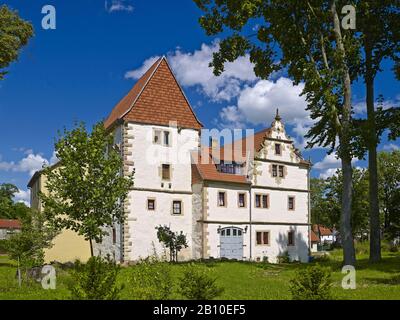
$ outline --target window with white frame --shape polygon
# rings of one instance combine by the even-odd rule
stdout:
[[[173,203],[173,212],[171,212],[175,215],[181,215],[182,213],[182,201],[178,200],[174,200]]]

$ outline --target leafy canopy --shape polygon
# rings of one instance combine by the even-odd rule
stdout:
[[[27,44],[28,40],[33,36],[33,26],[19,17],[17,12],[9,9],[5,4],[0,7],[0,80],[3,80],[5,75],[7,72],[3,70],[8,67],[12,61],[17,60],[20,49]]]
[[[118,151],[114,146],[114,137],[107,133],[102,122],[93,126],[92,132],[88,133],[83,123],[79,124],[71,131],[64,130],[55,144],[55,149],[59,162],[56,166],[45,168],[43,172],[47,179],[46,187],[49,193],[39,193],[47,216],[57,229],[70,229],[84,236],[86,240],[94,240],[99,243],[107,232],[101,227],[110,226],[115,222],[122,222],[124,218],[123,206],[129,190],[133,184],[133,174],[125,177],[122,173],[123,161]]]

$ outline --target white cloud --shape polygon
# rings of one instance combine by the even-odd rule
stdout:
[[[258,124],[271,122],[275,115],[276,109],[279,108],[279,112],[285,122],[290,123],[294,123],[300,119],[305,119],[308,117],[308,113],[305,109],[307,105],[305,99],[300,95],[305,85],[301,84],[294,86],[291,80],[283,77],[280,77],[277,81],[263,80],[258,81],[254,86],[246,86],[240,94],[238,101],[238,108],[245,116],[248,121],[254,124]]]
[[[383,146],[383,150],[387,151],[391,151],[400,150],[400,146],[397,145],[393,143],[388,143],[390,144],[387,144]]]
[[[55,151],[53,151],[53,153],[49,161],[49,164],[52,165],[58,162],[59,160],[57,156]]]
[[[125,74],[125,78],[130,79],[128,78],[135,79],[139,79],[155,62],[161,57],[157,56],[153,56],[145,60],[140,68],[130,71],[126,72]]]
[[[341,168],[341,160],[337,157],[335,153],[330,153],[332,154],[327,154],[321,161],[316,163],[312,168],[320,171],[320,173],[319,177],[325,179],[332,176],[336,171],[337,169]],[[352,161],[353,166],[358,160],[357,158],[353,158]],[[356,168],[360,168],[362,167],[358,167]]]
[[[134,8],[127,0],[112,0],[110,4],[109,5],[108,1],[105,1],[105,7],[106,11],[110,13],[122,11],[131,12],[135,9]]]
[[[15,194],[14,201],[17,202],[21,202],[28,206],[30,206],[30,190],[19,190],[18,193]]]
[[[340,159],[336,157],[336,154],[334,153],[330,153],[332,154],[327,154],[322,161],[316,163],[313,167],[315,169],[319,170],[331,168],[339,168],[341,164]]]
[[[29,154],[18,162],[17,163],[13,161],[10,162],[0,161],[0,170],[6,171],[23,172],[27,172],[31,175],[32,175],[37,171],[41,169],[42,169],[43,165],[48,165],[49,161],[42,156],[41,154],[36,154],[33,153]]]
[[[203,43],[200,49],[192,52],[184,52],[179,48],[166,56],[180,84],[184,87],[192,87],[197,89],[212,101],[221,102],[233,102],[223,107],[219,113],[219,117],[213,121],[218,127],[237,128],[243,128],[246,124],[270,126],[278,107],[284,123],[292,127],[297,148],[305,148],[307,141],[303,138],[313,123],[306,109],[307,103],[301,93],[305,84],[294,85],[290,79],[284,77],[277,73],[269,80],[261,80],[256,77],[253,70],[254,66],[250,61],[248,56],[238,58],[234,63],[225,63],[225,71],[218,77],[213,74],[213,70],[209,66],[213,53],[218,50],[219,43],[215,42],[209,45]],[[160,56],[154,56],[145,60],[142,66],[125,74],[126,78],[138,79]]]
[[[383,101],[381,107],[385,110],[391,107],[400,107],[400,95],[397,95],[394,99],[390,99],[386,100]],[[353,104],[353,109],[355,113],[355,114],[360,115],[367,114],[366,105],[364,99]],[[375,109],[380,105],[376,101],[374,105]]]
[[[229,106],[222,108],[222,109],[219,114],[221,121],[222,119],[222,124],[217,121],[215,121],[217,125],[221,128],[227,128],[234,129],[245,128],[245,118],[243,114],[242,114],[238,111],[236,106]]]
[[[202,44],[200,50],[195,50],[193,53],[189,52],[184,52],[179,48],[173,52],[168,54],[168,60],[180,84],[185,87],[196,87],[209,98],[214,101],[229,101],[239,95],[244,83],[253,83],[257,78],[253,71],[253,65],[249,60],[249,56],[241,57],[234,62],[225,64],[225,71],[218,77],[213,74],[213,69],[208,66],[212,59],[213,53],[217,51],[219,46],[217,41],[210,45]],[[143,65],[139,68],[126,73],[124,77],[138,79],[151,65],[159,56],[154,56],[144,61]]]
[[[336,175],[336,173],[338,169],[336,168],[330,168],[320,173],[319,178],[324,179],[326,179],[333,176],[335,173]]]

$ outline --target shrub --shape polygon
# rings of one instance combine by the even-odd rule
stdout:
[[[277,258],[278,259],[278,263],[289,263],[291,262],[289,253],[287,252],[289,251],[284,251],[284,252],[280,254]]]
[[[130,288],[131,292],[130,294],[133,299],[142,300],[163,300],[170,299],[173,289],[173,282],[169,265],[165,262],[158,262],[153,259],[145,259],[131,268],[132,272],[132,275],[130,279]]]
[[[115,300],[119,299],[119,295],[123,287],[116,284],[117,276],[121,268],[113,261],[108,256],[107,258],[97,257],[91,257],[85,265],[79,261],[76,261],[74,269],[72,272],[72,282],[69,288],[71,292],[71,299],[78,300]]]
[[[329,255],[327,254],[320,254],[322,255],[317,255],[312,258],[314,258],[313,261],[316,262],[329,262],[331,259]]]
[[[295,276],[290,282],[290,289],[292,296],[292,300],[326,300],[332,298],[330,291],[331,287],[331,271],[327,268],[320,267],[317,263],[317,265],[309,267],[305,269],[297,271]]]
[[[191,264],[186,266],[183,272],[182,276],[179,280],[179,284],[180,294],[184,297],[190,300],[210,300],[215,298],[221,295],[224,290],[216,285],[216,278],[210,277],[210,270],[202,266],[196,266]]]

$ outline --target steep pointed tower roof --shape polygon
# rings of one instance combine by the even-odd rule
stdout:
[[[201,129],[202,125],[194,113],[182,89],[176,79],[165,57],[162,57],[155,62],[143,75],[136,83],[129,92],[114,108],[104,123],[106,128],[110,128],[118,120],[122,119],[129,121],[147,124],[169,125],[169,121],[176,121],[178,127],[196,129]]]

